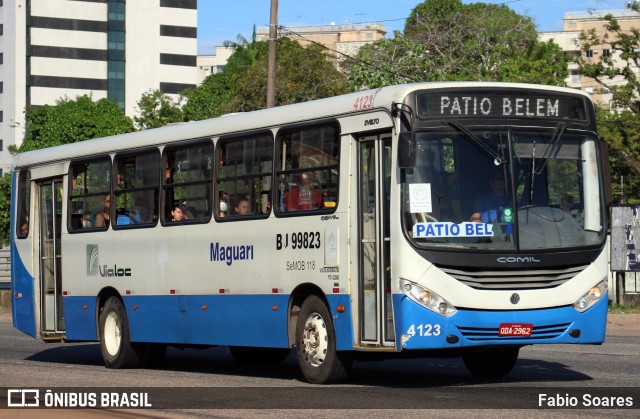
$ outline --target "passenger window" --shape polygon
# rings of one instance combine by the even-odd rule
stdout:
[[[158,204],[160,169],[160,155],[156,149],[148,151],[129,154],[116,155],[115,162],[115,179],[114,198],[115,202],[110,205],[116,210],[111,212],[115,218],[114,225],[118,227],[129,227],[138,226],[153,227],[158,221]]]
[[[182,222],[208,222],[211,217],[213,200],[211,196],[213,177],[213,146],[210,140],[189,145],[171,146],[166,147],[163,154],[163,165],[164,169],[163,184],[163,201],[164,205],[163,218],[163,223]]]
[[[17,196],[18,208],[16,228],[16,236],[21,239],[28,237],[30,222],[29,214],[30,204],[30,174],[28,170],[21,170],[18,176],[18,192]]]
[[[107,230],[110,218],[111,180],[111,161],[109,157],[103,157],[96,160],[72,162],[70,168],[69,211],[68,230],[74,232],[96,229]]]
[[[277,211],[281,213],[287,213],[320,210],[332,211],[336,208],[338,201],[339,149],[339,132],[336,124],[283,130],[279,133],[278,140],[279,155],[277,161],[279,166],[277,171],[278,187],[277,194],[278,198]]]
[[[241,217],[261,215],[268,215],[271,211],[271,179],[273,163],[273,141],[272,136],[270,132],[247,137],[220,140],[215,160],[220,162],[215,192],[217,201],[218,217]]]

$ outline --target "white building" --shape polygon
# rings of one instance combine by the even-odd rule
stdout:
[[[91,95],[95,99],[108,98],[114,101],[131,117],[137,113],[137,102],[146,91],[158,89],[168,94],[176,94],[188,87],[195,87],[197,79],[197,0],[0,0],[0,170],[4,173],[10,169],[12,157],[7,149],[10,144],[20,145],[24,136],[24,111],[26,107],[56,103],[61,98],[67,97],[71,99],[84,94]]]
[[[197,58],[198,71],[197,84],[199,85],[210,75],[222,72],[229,58],[234,53],[234,48],[222,46],[215,46],[215,54],[211,55],[199,55]]]

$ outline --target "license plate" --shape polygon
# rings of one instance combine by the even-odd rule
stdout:
[[[516,336],[527,337],[531,336],[533,329],[533,325],[531,324],[502,323],[499,327],[499,336]]]

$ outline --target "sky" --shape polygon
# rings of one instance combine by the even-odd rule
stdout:
[[[421,0],[278,0],[278,24],[287,27],[352,23],[365,23],[376,22],[384,25],[389,38],[395,30],[402,31],[407,17]],[[266,28],[269,24],[271,0],[238,0],[232,1],[198,0],[198,55],[215,54],[215,46],[221,46],[225,40],[235,41],[239,34],[250,40],[253,26]],[[618,10],[626,8],[627,0],[484,0],[485,3],[505,4],[516,12],[532,18],[539,31],[559,31],[563,29],[564,12],[599,10]],[[463,0],[463,4],[477,1],[471,0]]]

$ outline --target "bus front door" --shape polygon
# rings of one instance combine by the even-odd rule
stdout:
[[[358,142],[358,197],[359,289],[359,317],[360,343],[364,346],[394,346],[394,336],[390,286],[390,248],[389,221],[390,205],[389,194],[391,171],[391,138],[390,134],[361,137]]]
[[[39,238],[39,273],[40,305],[41,309],[40,318],[42,339],[53,338],[64,334],[65,328],[62,293],[61,238],[62,200],[62,179],[52,179],[38,182],[38,196],[37,201],[39,226],[38,230]]]

